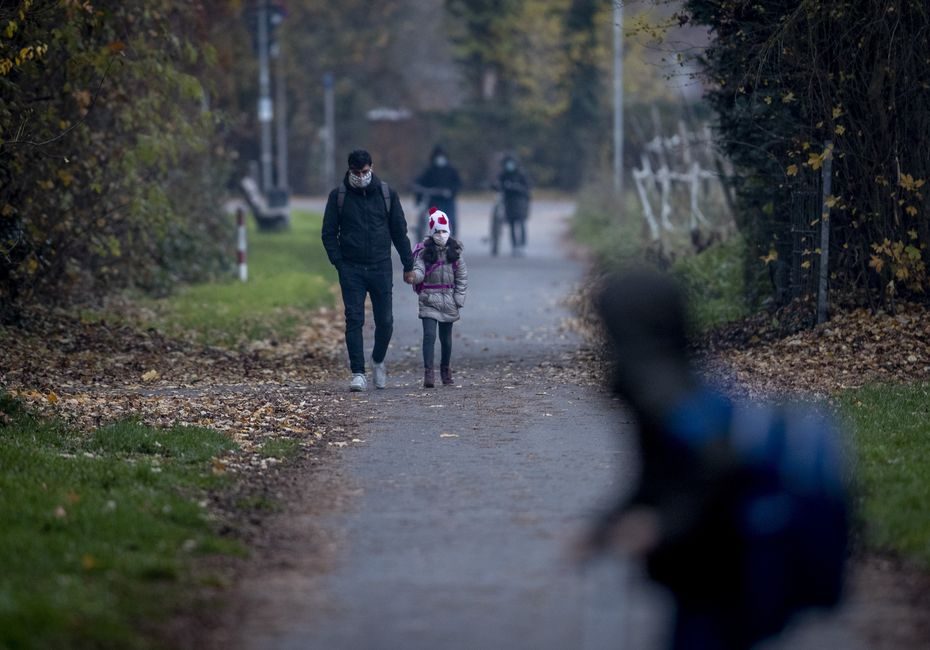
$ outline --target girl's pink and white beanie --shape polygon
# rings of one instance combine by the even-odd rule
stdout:
[[[430,208],[429,212],[428,221],[429,235],[432,236],[438,231],[443,231],[450,232],[450,222],[446,213],[438,209],[435,206]]]

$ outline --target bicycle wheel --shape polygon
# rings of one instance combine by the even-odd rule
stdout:
[[[428,208],[418,206],[415,210],[416,218],[415,229],[414,227],[416,241],[414,244],[418,243],[423,240],[426,235],[426,223],[428,215]]]
[[[490,232],[491,256],[498,256],[503,218],[503,205],[499,202],[494,205],[491,215]]]

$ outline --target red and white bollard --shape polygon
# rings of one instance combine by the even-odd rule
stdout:
[[[237,211],[238,249],[237,250],[237,257],[239,274],[239,278],[242,282],[246,282],[248,275],[246,258],[247,244],[244,210],[240,208]]]

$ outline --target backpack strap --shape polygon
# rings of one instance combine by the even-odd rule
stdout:
[[[381,183],[381,191],[385,206],[386,211],[389,217],[391,209],[391,197],[390,188],[387,182],[383,181]],[[340,217],[345,202],[346,192],[346,188],[344,183],[340,183],[337,192],[337,211]]]
[[[387,182],[383,181],[381,183],[381,191],[385,205],[386,212],[388,216],[390,216],[391,208],[391,199],[390,188]]]

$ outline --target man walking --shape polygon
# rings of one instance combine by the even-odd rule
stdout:
[[[392,298],[393,274],[391,255],[392,242],[401,259],[405,282],[412,282],[414,263],[404,213],[397,193],[372,173],[372,159],[367,151],[358,149],[348,155],[348,170],[341,184],[329,194],[322,225],[322,240],[329,260],[337,268],[345,310],[346,343],[352,375],[350,391],[363,391],[367,389],[363,333],[366,294],[370,296],[375,325],[374,344],[371,358],[373,379],[376,388],[385,388],[387,375],[384,360],[393,330]]]

